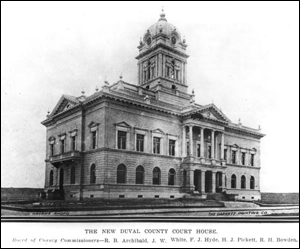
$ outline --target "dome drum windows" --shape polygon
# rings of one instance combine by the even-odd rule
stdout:
[[[150,80],[155,79],[157,75],[156,74],[156,57],[152,57],[152,58],[147,60],[143,62],[143,67],[142,65],[143,71],[143,81],[144,83]]]

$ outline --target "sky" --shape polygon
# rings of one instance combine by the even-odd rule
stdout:
[[[265,136],[261,141],[261,191],[266,192],[299,192],[299,2],[183,2],[1,2],[1,187],[44,187],[44,182],[46,143],[46,128],[40,123],[46,118],[47,110],[51,111],[63,94],[80,96],[83,88],[87,96],[93,94],[97,86],[102,88],[106,76],[110,83],[117,82],[121,73],[125,82],[137,84],[137,60],[139,40],[150,26],[158,20],[163,5],[168,22],[172,23],[186,40],[188,57],[187,80],[190,94],[194,88],[196,96],[196,102],[203,105],[213,103],[222,110],[231,121],[237,123],[240,118],[243,125],[256,128],[260,125]]]

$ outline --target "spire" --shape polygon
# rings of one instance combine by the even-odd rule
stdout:
[[[162,11],[160,15],[159,21],[163,20],[166,21],[168,20],[165,18],[164,8],[162,6]]]

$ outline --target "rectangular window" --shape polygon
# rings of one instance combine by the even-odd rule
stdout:
[[[201,156],[200,152],[201,148],[201,145],[199,144],[197,144],[197,157],[200,157]]]
[[[72,149],[73,151],[76,150],[76,136],[73,136],[72,139]]]
[[[50,156],[54,156],[54,144],[50,144]]]
[[[169,140],[169,155],[171,156],[175,156],[175,145],[176,141],[174,140]]]
[[[65,139],[61,140],[61,152],[62,154],[65,153]]]
[[[160,138],[156,137],[154,137],[153,140],[153,153],[156,154],[160,154]]]
[[[254,154],[251,154],[251,166],[254,166]]]
[[[227,149],[224,149],[224,160],[227,161]]]
[[[232,163],[235,164],[236,164],[236,151],[232,151]]]
[[[136,141],[136,150],[142,152],[144,152],[144,135],[137,134]]]
[[[167,77],[170,77],[171,76],[170,72],[170,68],[168,66],[167,69]]]
[[[186,145],[186,153],[188,157],[189,155],[189,151],[190,153],[189,146],[189,142],[187,142]]]
[[[212,154],[211,153],[211,146],[208,146],[208,158],[210,159]]]
[[[176,70],[175,73],[175,79],[178,80],[179,80],[179,70]]]
[[[123,131],[118,131],[118,149],[126,149],[126,137],[127,133]]]
[[[92,149],[96,149],[97,145],[97,133],[98,132],[94,131],[92,133]]]
[[[241,159],[242,165],[245,165],[245,159],[246,153],[244,152],[242,152]]]

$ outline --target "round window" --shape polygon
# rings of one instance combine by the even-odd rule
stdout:
[[[176,37],[173,36],[171,39],[172,44],[175,45],[176,43]]]
[[[151,43],[151,37],[148,37],[147,40],[147,45],[150,45]]]

